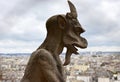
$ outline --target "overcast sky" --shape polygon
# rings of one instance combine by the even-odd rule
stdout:
[[[47,19],[52,16],[58,14],[65,14],[69,11],[69,7],[67,1],[68,0],[1,0],[0,3],[0,52],[8,53],[13,52],[11,53],[18,52],[33,52],[44,40],[46,36],[46,31],[45,24]],[[81,35],[85,37],[86,37],[88,41],[89,44],[87,49],[83,50],[79,48],[79,51],[120,51],[120,7],[119,9],[120,4],[120,0],[71,0],[74,4],[75,5],[78,12],[78,19],[80,22],[82,26],[82,27],[87,31]]]

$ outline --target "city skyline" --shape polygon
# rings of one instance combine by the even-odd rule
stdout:
[[[7,1],[9,0],[4,0],[0,2],[0,12],[1,10],[0,17],[0,52],[7,52],[5,53],[14,52],[33,52],[44,40],[46,36],[46,31],[45,24],[48,18],[54,15],[59,14],[65,14],[69,11],[69,7],[67,1],[68,0],[61,0],[57,1],[53,0],[49,1],[50,0],[15,0]],[[119,39],[120,31],[120,22],[119,24],[120,18],[120,13],[119,9],[120,1],[118,0],[114,1],[114,0],[104,0],[98,1],[94,0],[88,1],[90,0],[75,0],[77,1],[71,0],[74,4],[78,12],[78,19],[80,22],[82,26],[82,27],[87,31],[81,35],[86,38],[87,38],[88,42],[88,48],[83,50],[79,48],[79,51],[120,51],[120,37]]]

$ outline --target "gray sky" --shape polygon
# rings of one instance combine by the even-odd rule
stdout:
[[[46,21],[50,16],[58,14],[65,14],[69,11],[69,7],[67,1],[68,0],[1,0],[0,3],[0,52],[6,52],[4,53],[15,52],[32,52],[42,43],[45,38],[46,34],[46,30],[45,25]],[[78,19],[83,27],[83,28],[87,31],[81,35],[85,37],[88,39],[89,46],[86,50],[79,49],[79,51],[120,51],[120,37],[119,39],[120,33],[120,13],[119,8],[120,4],[120,0],[71,0],[74,4],[75,5],[78,12]]]

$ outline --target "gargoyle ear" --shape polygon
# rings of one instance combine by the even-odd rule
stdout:
[[[58,25],[61,29],[64,29],[66,26],[66,21],[64,17],[60,15],[57,17]]]

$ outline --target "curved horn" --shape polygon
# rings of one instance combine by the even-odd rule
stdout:
[[[70,9],[72,15],[74,15],[72,16],[76,18],[77,16],[77,12],[75,7],[72,2],[71,2],[68,0],[68,2]]]

